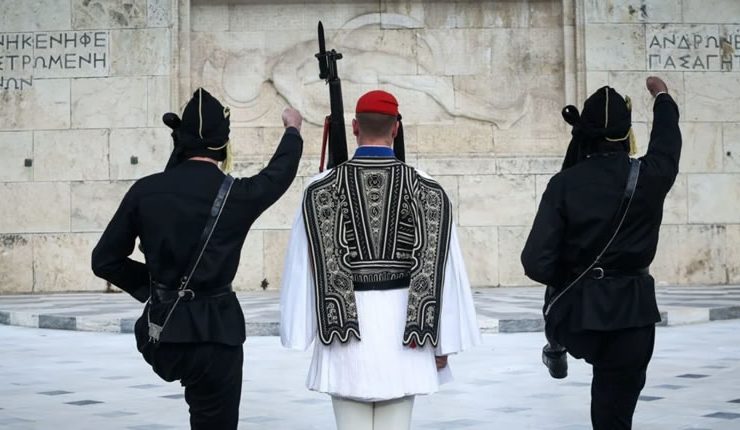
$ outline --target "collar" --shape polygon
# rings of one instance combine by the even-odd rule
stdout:
[[[357,148],[354,157],[361,157],[384,158],[394,158],[395,154],[392,148],[383,146],[361,146]]]
[[[592,159],[610,157],[614,156],[618,156],[622,154],[628,155],[629,154],[623,151],[610,151],[608,152],[597,152],[590,154],[586,156],[586,159]]]

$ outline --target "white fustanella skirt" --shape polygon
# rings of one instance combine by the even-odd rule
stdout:
[[[329,345],[324,345],[316,337],[313,357],[307,379],[307,385],[309,389],[340,397],[363,401],[381,401],[413,395],[435,393],[441,384],[452,379],[449,366],[438,372],[435,363],[435,349],[430,344],[424,347],[410,348],[403,345],[402,340],[406,322],[408,289],[355,292],[361,341],[351,338],[346,344],[335,341]]]

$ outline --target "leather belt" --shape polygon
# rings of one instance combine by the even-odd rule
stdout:
[[[353,287],[354,291],[380,291],[398,289],[404,289],[409,287],[410,277],[406,276],[401,278],[392,280],[367,282],[357,281],[353,281]]]
[[[197,292],[188,288],[180,290],[170,288],[166,285],[156,282],[152,282],[150,285],[150,289],[152,297],[157,303],[166,303],[175,301],[179,297],[184,301],[191,301],[196,299],[219,297],[233,292],[232,284],[228,284],[217,288],[201,289],[197,290]]]
[[[632,277],[638,277],[650,275],[649,268],[629,269],[605,269],[601,267],[594,267],[584,276],[595,280],[608,279]],[[582,273],[581,270],[578,274]]]

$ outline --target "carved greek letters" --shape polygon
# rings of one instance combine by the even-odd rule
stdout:
[[[648,70],[686,71],[717,71],[728,72],[740,70],[740,27],[720,27],[709,25],[649,25],[646,37]]]
[[[12,33],[0,33],[0,90],[23,90],[33,86],[33,80],[44,78],[108,76],[110,70],[109,31],[65,31],[59,32]]]

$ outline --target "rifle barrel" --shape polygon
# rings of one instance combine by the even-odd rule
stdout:
[[[327,167],[331,168],[348,160],[348,153],[344,117],[343,99],[340,78],[330,80],[329,85],[331,104],[331,118],[329,148],[329,157]]]

